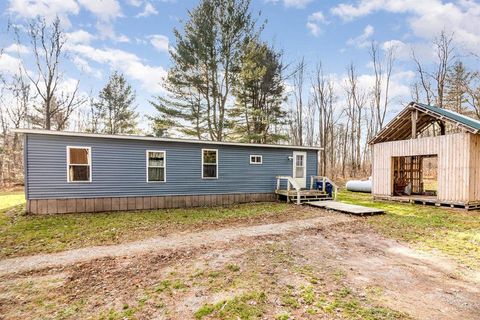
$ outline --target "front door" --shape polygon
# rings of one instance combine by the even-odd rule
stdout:
[[[297,183],[301,188],[306,188],[306,161],[307,157],[306,152],[293,152],[293,177]]]

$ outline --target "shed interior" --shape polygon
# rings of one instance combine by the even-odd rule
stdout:
[[[392,161],[393,175],[392,179],[394,196],[414,195],[435,196],[437,195],[437,155],[418,155],[416,156],[410,156],[392,157]]]

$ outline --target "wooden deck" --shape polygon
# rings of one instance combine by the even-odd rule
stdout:
[[[440,200],[435,196],[414,195],[410,196],[395,196],[373,195],[374,200],[382,200],[398,202],[419,204],[426,205],[430,205],[446,207],[457,208],[472,210],[480,209],[480,202],[474,202],[466,203],[450,201],[444,201]]]
[[[338,188],[334,182],[327,177],[323,176],[311,176],[310,185],[310,189],[302,188],[293,177],[289,176],[276,176],[276,186],[275,193],[278,200],[285,198],[287,202],[294,202],[298,205],[304,202],[312,201],[327,200],[335,200],[338,192]],[[323,184],[322,190],[314,189],[314,180]],[[328,183],[332,186],[332,193],[328,194],[325,191]],[[280,188],[282,180],[286,182],[287,188],[283,189]]]
[[[372,208],[364,206],[355,205],[334,201],[316,201],[312,202],[308,202],[308,205],[327,209],[355,215],[368,215],[381,214],[385,212],[380,209]]]
[[[297,190],[289,190],[279,189],[274,191],[278,197],[285,197],[288,202],[297,202],[297,197],[300,196],[300,202],[305,202],[323,200],[330,200],[332,199],[329,195],[322,191],[316,190],[300,190],[297,194]]]

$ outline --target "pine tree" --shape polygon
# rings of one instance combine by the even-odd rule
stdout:
[[[267,44],[253,40],[245,44],[243,52],[240,60],[240,71],[233,91],[236,98],[236,104],[229,114],[235,120],[233,126],[233,134],[241,140],[246,142],[267,143],[274,143],[287,138],[283,135],[272,132],[276,126],[284,123],[286,117],[286,113],[282,108],[282,103],[285,99],[284,93],[285,89],[282,76],[283,68],[281,60],[281,53],[277,52]]]
[[[136,95],[130,84],[128,84],[123,74],[115,72],[110,76],[108,83],[99,93],[99,97],[93,104],[92,114],[99,118],[96,127],[99,132],[110,134],[131,134],[136,132],[137,120],[138,114],[135,110],[135,101]]]
[[[182,31],[175,29],[176,47],[170,51],[173,67],[169,70],[165,85],[169,93],[167,97],[157,97],[150,103],[158,110],[159,115],[155,117],[153,123],[157,134],[164,134],[167,130],[172,128],[186,135],[193,136],[199,139],[206,139],[220,141],[225,140],[227,132],[228,122],[227,116],[228,102],[231,95],[233,83],[238,71],[238,65],[244,43],[251,38],[255,28],[255,23],[249,11],[250,0],[202,0],[196,8],[189,12],[189,18],[183,27]]]

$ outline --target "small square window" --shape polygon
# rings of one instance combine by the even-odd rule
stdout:
[[[261,155],[250,155],[250,164],[261,164],[263,163],[263,159]]]

